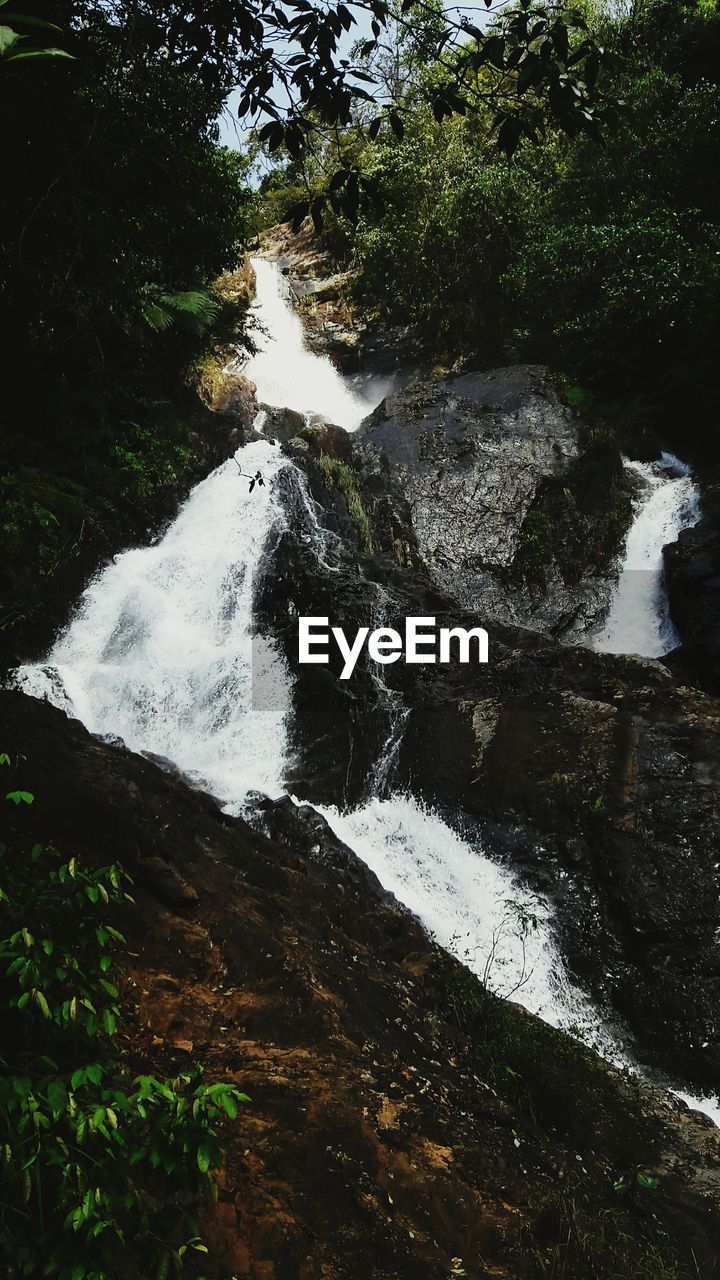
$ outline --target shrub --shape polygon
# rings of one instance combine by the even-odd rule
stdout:
[[[222,1120],[235,1117],[246,1096],[227,1083],[204,1084],[201,1066],[169,1079],[133,1074],[128,1053],[119,1047],[120,995],[113,973],[124,936],[112,921],[131,900],[129,878],[117,864],[92,869],[50,847],[36,843],[30,851],[21,843],[0,846],[0,1004],[5,1031],[0,1066],[0,1257],[14,1260],[6,1276],[44,1276],[57,1280],[126,1280],[131,1276],[166,1275],[171,1264],[179,1275],[190,1256],[207,1253],[193,1217],[194,1205],[214,1189],[213,1173],[222,1159]],[[8,791],[6,800],[25,810],[35,798],[27,791]]]

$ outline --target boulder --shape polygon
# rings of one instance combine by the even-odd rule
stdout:
[[[366,483],[391,483],[405,498],[419,551],[436,584],[466,608],[561,636],[582,634],[594,625],[606,610],[613,577],[612,570],[572,581],[549,552],[542,567],[542,580],[528,581],[521,567],[521,554],[533,532],[529,519],[545,484],[568,475],[582,452],[578,420],[544,369],[532,366],[515,367],[445,378],[421,377],[382,403],[355,435],[355,457]]]

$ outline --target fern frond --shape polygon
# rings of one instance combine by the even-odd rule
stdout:
[[[154,332],[163,332],[169,328],[173,322],[173,316],[169,311],[157,303],[145,299],[141,305],[141,310],[142,318],[146,325]]]
[[[177,323],[200,335],[204,334],[211,326],[217,317],[221,305],[207,293],[202,291],[186,291],[170,295],[166,294],[161,295],[160,302],[172,312]]]

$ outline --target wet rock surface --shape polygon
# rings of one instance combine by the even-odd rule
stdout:
[[[320,248],[316,236],[306,228],[294,233],[289,224],[281,224],[262,233],[259,246],[262,256],[277,262],[286,280],[303,322],[307,345],[315,354],[327,356],[337,368],[357,381],[359,386],[368,377],[383,377],[392,380],[418,362],[422,349],[417,337],[408,327],[388,326],[379,322],[377,316],[361,306],[353,295],[352,287],[356,273],[340,268],[332,254]]]
[[[526,522],[545,483],[567,474],[581,452],[577,418],[542,367],[516,366],[510,368],[446,378],[420,377],[382,402],[354,437],[354,458],[367,485],[392,484],[407,502],[411,526],[422,558],[437,585],[483,617],[501,618],[557,635],[581,634],[595,623],[607,607],[613,572],[568,584],[561,566],[547,556],[542,585],[524,582],[518,567],[519,551],[527,531]]]
[[[512,860],[556,903],[556,919],[568,965],[604,1009],[612,1009],[638,1038],[640,1057],[713,1091],[720,1071],[720,961],[716,942],[720,919],[717,860],[720,849],[720,706],[713,698],[676,683],[659,663],[590,654],[582,650],[553,648],[534,636],[520,643],[505,632],[491,639],[491,666],[483,672],[456,671],[435,682],[411,714],[401,760],[401,775],[427,795],[513,829]]]
[[[16,693],[0,693],[4,746],[21,759],[13,782],[36,791],[36,804],[8,814],[9,839],[48,842],[91,862],[120,858],[134,877],[136,903],[122,923],[129,940],[123,980],[124,1042],[140,1071],[173,1074],[199,1059],[209,1075],[235,1081],[251,1098],[227,1132],[228,1148],[216,1205],[205,1208],[201,1225],[217,1272],[248,1280],[441,1280],[461,1270],[472,1280],[532,1280],[539,1258],[568,1280],[604,1275],[656,1275],[658,1266],[712,1279],[719,1274],[720,1157],[716,1132],[707,1120],[616,1074],[588,1053],[510,1004],[490,998],[466,971],[435,949],[414,920],[378,890],[375,880],[310,810],[259,800],[265,835],[136,755],[97,741],[57,710]],[[658,1190],[618,1196],[612,1184],[640,1167],[659,1179]]]

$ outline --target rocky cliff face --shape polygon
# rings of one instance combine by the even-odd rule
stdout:
[[[660,664],[630,658],[610,659],[578,650],[553,648],[533,636],[523,642],[504,631],[494,633],[494,670],[483,675],[459,671],[426,687],[427,695],[412,712],[401,761],[406,778],[433,799],[456,804],[482,820],[486,843],[518,863],[530,879],[552,895],[568,963],[602,1006],[613,1008],[638,1039],[640,1057],[713,1091],[720,1070],[717,931],[720,924],[717,866],[720,789],[720,708],[714,699],[677,684]]]
[[[127,1046],[141,1070],[171,1074],[200,1059],[210,1074],[233,1080],[252,1097],[228,1132],[229,1148],[216,1205],[206,1207],[201,1224],[211,1248],[210,1273],[245,1280],[440,1280],[463,1275],[472,1280],[530,1280],[541,1272],[576,1280],[604,1277],[717,1276],[720,1233],[720,1156],[713,1126],[613,1072],[588,1053],[510,1004],[496,1001],[461,967],[436,950],[414,920],[381,891],[375,878],[332,836],[314,810],[262,801],[254,829],[137,756],[95,740],[56,710],[14,693],[0,693],[3,747],[22,757],[16,783],[37,793],[33,809],[8,815],[11,837],[52,843],[88,860],[119,858],[136,878],[136,905],[122,922],[129,939],[122,999],[132,1015],[125,1028]],[[643,1190],[634,1179],[639,1168],[660,1181],[656,1190]]]
[[[389,395],[351,438],[325,437],[320,429],[280,432],[288,445],[303,437],[314,458],[327,451],[351,465],[371,523],[373,547],[393,556],[397,563],[422,565],[438,588],[483,619],[503,619],[574,643],[593,633],[604,619],[617,576],[618,558],[631,517],[631,489],[615,445],[587,448],[587,430],[541,368],[515,367],[482,373],[443,378],[417,376],[399,392]]]
[[[574,642],[596,629],[604,617],[616,575],[618,558],[631,517],[631,485],[623,471],[617,442],[588,427],[565,400],[561,385],[545,368],[525,366],[441,377],[428,373],[429,355],[418,348],[410,332],[389,332],[352,303],[351,273],[341,271],[309,231],[293,234],[285,225],[263,234],[262,253],[280,264],[296,302],[310,350],[329,357],[342,370],[366,379],[392,377],[394,388],[338,455],[353,464],[366,494],[375,546],[393,552],[401,564],[416,551],[438,586],[466,607]],[[286,419],[276,434],[286,442],[303,431],[287,431]],[[310,440],[316,454],[323,446]]]

